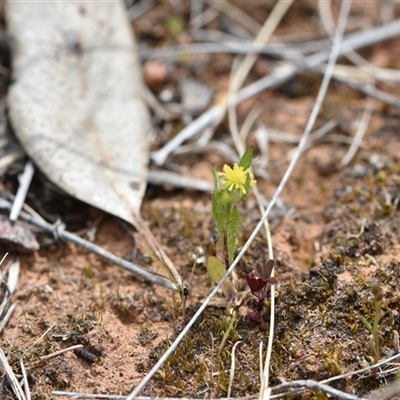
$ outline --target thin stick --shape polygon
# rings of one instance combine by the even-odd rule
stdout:
[[[140,50],[140,56],[143,61],[151,60],[175,58],[183,54],[203,54],[222,53],[243,54],[256,53],[275,56],[285,60],[298,60],[303,58],[303,53],[296,48],[289,45],[266,44],[266,45],[254,43],[242,42],[220,42],[216,43],[207,41],[207,42],[188,44],[190,45],[185,45],[166,47],[158,49],[144,49]]]
[[[15,303],[11,305],[7,311],[6,315],[3,318],[0,323],[0,333],[2,333],[6,326],[13,314],[17,305],[16,303]]]
[[[285,382],[273,388],[273,392],[280,390],[286,390],[292,388],[297,388],[299,387],[304,388],[308,388],[317,389],[325,392],[335,397],[335,399],[350,400],[365,400],[357,396],[352,395],[333,388],[320,382],[318,382],[311,380],[299,380],[297,381]],[[278,398],[283,396],[278,394],[275,396],[274,394],[273,398]]]
[[[389,362],[398,358],[400,358],[400,354],[396,354],[396,355],[372,365],[369,366],[362,369],[350,372],[340,375],[335,376],[321,381],[321,383],[327,383],[331,382],[351,376],[363,373],[377,368],[381,366],[389,363]]]
[[[209,1],[209,5],[213,7],[226,14],[227,16],[236,21],[253,34],[257,34],[261,27],[259,23],[233,4],[228,2],[224,0],[217,1]]]
[[[148,183],[156,185],[170,185],[174,187],[181,188],[203,191],[209,192],[213,190],[213,186],[212,182],[205,180],[192,177],[165,170],[154,170],[150,169],[148,172]]]
[[[56,227],[43,220],[40,220],[22,211],[19,218],[35,226],[40,228],[44,231],[51,233],[56,233],[59,238],[76,244],[81,247],[98,255],[112,263],[121,267],[137,276],[142,278],[150,282],[164,287],[176,291],[177,287],[169,280],[160,277],[151,272],[144,269],[136,265],[118,257],[112,253],[90,242],[83,239],[78,236],[67,231]],[[0,208],[11,209],[11,204],[7,201],[0,198]]]
[[[81,344],[79,344],[61,350],[50,354],[49,355],[40,357],[40,360],[43,361],[51,359],[63,354],[66,352],[85,347]]]
[[[21,211],[31,182],[33,177],[34,171],[34,167],[32,161],[27,161],[23,172],[19,178],[19,185],[15,199],[12,207],[10,213],[9,219],[14,222],[18,219],[19,214]]]

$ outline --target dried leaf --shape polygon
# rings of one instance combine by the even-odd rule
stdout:
[[[39,249],[39,245],[33,233],[23,224],[19,222],[11,222],[8,217],[0,214],[0,244],[3,249],[15,250],[27,252],[28,251],[34,251]]]
[[[141,218],[139,211],[146,185],[148,166],[148,150],[147,135],[150,129],[150,121],[148,111],[141,96],[142,80],[132,33],[122,1],[104,2],[87,2],[83,1],[44,2],[7,2],[7,23],[9,34],[14,41],[13,75],[15,83],[10,88],[8,101],[10,117],[16,134],[27,152],[41,170],[57,185],[73,196],[92,205],[132,223],[143,237],[145,244],[168,270],[181,293],[185,293],[180,276]]]
[[[8,101],[11,120],[14,130],[25,150],[49,179],[75,197],[132,223],[132,213],[138,213],[146,185],[148,154],[147,136],[150,124],[148,112],[141,97],[141,73],[136,57],[136,49],[131,30],[122,2],[18,2],[8,1],[6,11],[8,31],[14,43],[13,72],[14,82],[10,89]]]

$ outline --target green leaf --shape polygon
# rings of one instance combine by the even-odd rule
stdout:
[[[226,274],[226,269],[224,265],[217,257],[213,256],[209,256],[206,263],[208,274],[215,283],[219,283]],[[224,293],[225,297],[231,302],[235,301],[237,297],[237,292],[231,280],[227,278],[222,285],[221,289]]]
[[[218,232],[220,236],[224,235],[227,230],[231,212],[232,205],[231,202],[231,196],[227,191],[222,190],[213,193],[212,200],[212,210],[213,216],[217,226]]]
[[[371,324],[365,317],[361,316],[360,317],[360,318],[363,323],[368,330],[372,333],[373,333],[373,326]]]
[[[239,163],[240,166],[246,170],[250,168],[253,158],[253,150],[254,149],[250,148],[246,150],[241,159]]]
[[[226,273],[226,269],[224,265],[217,257],[213,256],[209,256],[208,255],[206,264],[207,270],[209,276],[214,282],[218,284]]]
[[[228,254],[229,264],[232,264],[234,258],[236,246],[236,242],[239,229],[240,225],[240,214],[237,208],[235,207],[234,207],[231,212],[230,219],[228,225],[227,234]]]

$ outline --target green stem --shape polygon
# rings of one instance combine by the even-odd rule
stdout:
[[[231,319],[228,327],[224,334],[223,338],[219,347],[218,354],[219,357],[225,346],[227,340],[231,331],[232,331],[237,320],[236,317],[236,312],[234,309],[231,315]]]

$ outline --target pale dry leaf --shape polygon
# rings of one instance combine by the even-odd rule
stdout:
[[[39,244],[36,239],[33,233],[22,223],[18,221],[13,222],[7,217],[3,215],[0,215],[0,245],[2,249],[15,250],[24,252],[28,252],[35,251],[39,249]]]
[[[8,32],[14,43],[13,70],[13,83],[10,88],[8,101],[10,118],[15,132],[27,153],[50,180],[73,196],[81,200],[132,223],[138,230],[144,242],[143,246],[160,262],[178,288],[183,293],[183,282],[175,268],[140,216],[139,211],[146,185],[148,169],[148,150],[147,135],[150,128],[149,114],[142,98],[142,79],[132,32],[122,1],[104,2],[71,1],[58,2],[20,2],[8,1],[6,11]]]
[[[87,2],[81,1],[45,2],[18,2],[8,1],[6,11],[8,32],[13,41],[13,79],[8,98],[9,113],[14,130],[25,150],[47,177],[71,195],[92,205],[130,222],[134,213],[138,214],[146,184],[148,165],[148,150],[147,135],[150,128],[149,114],[141,97],[142,80],[132,32],[122,2]]]

